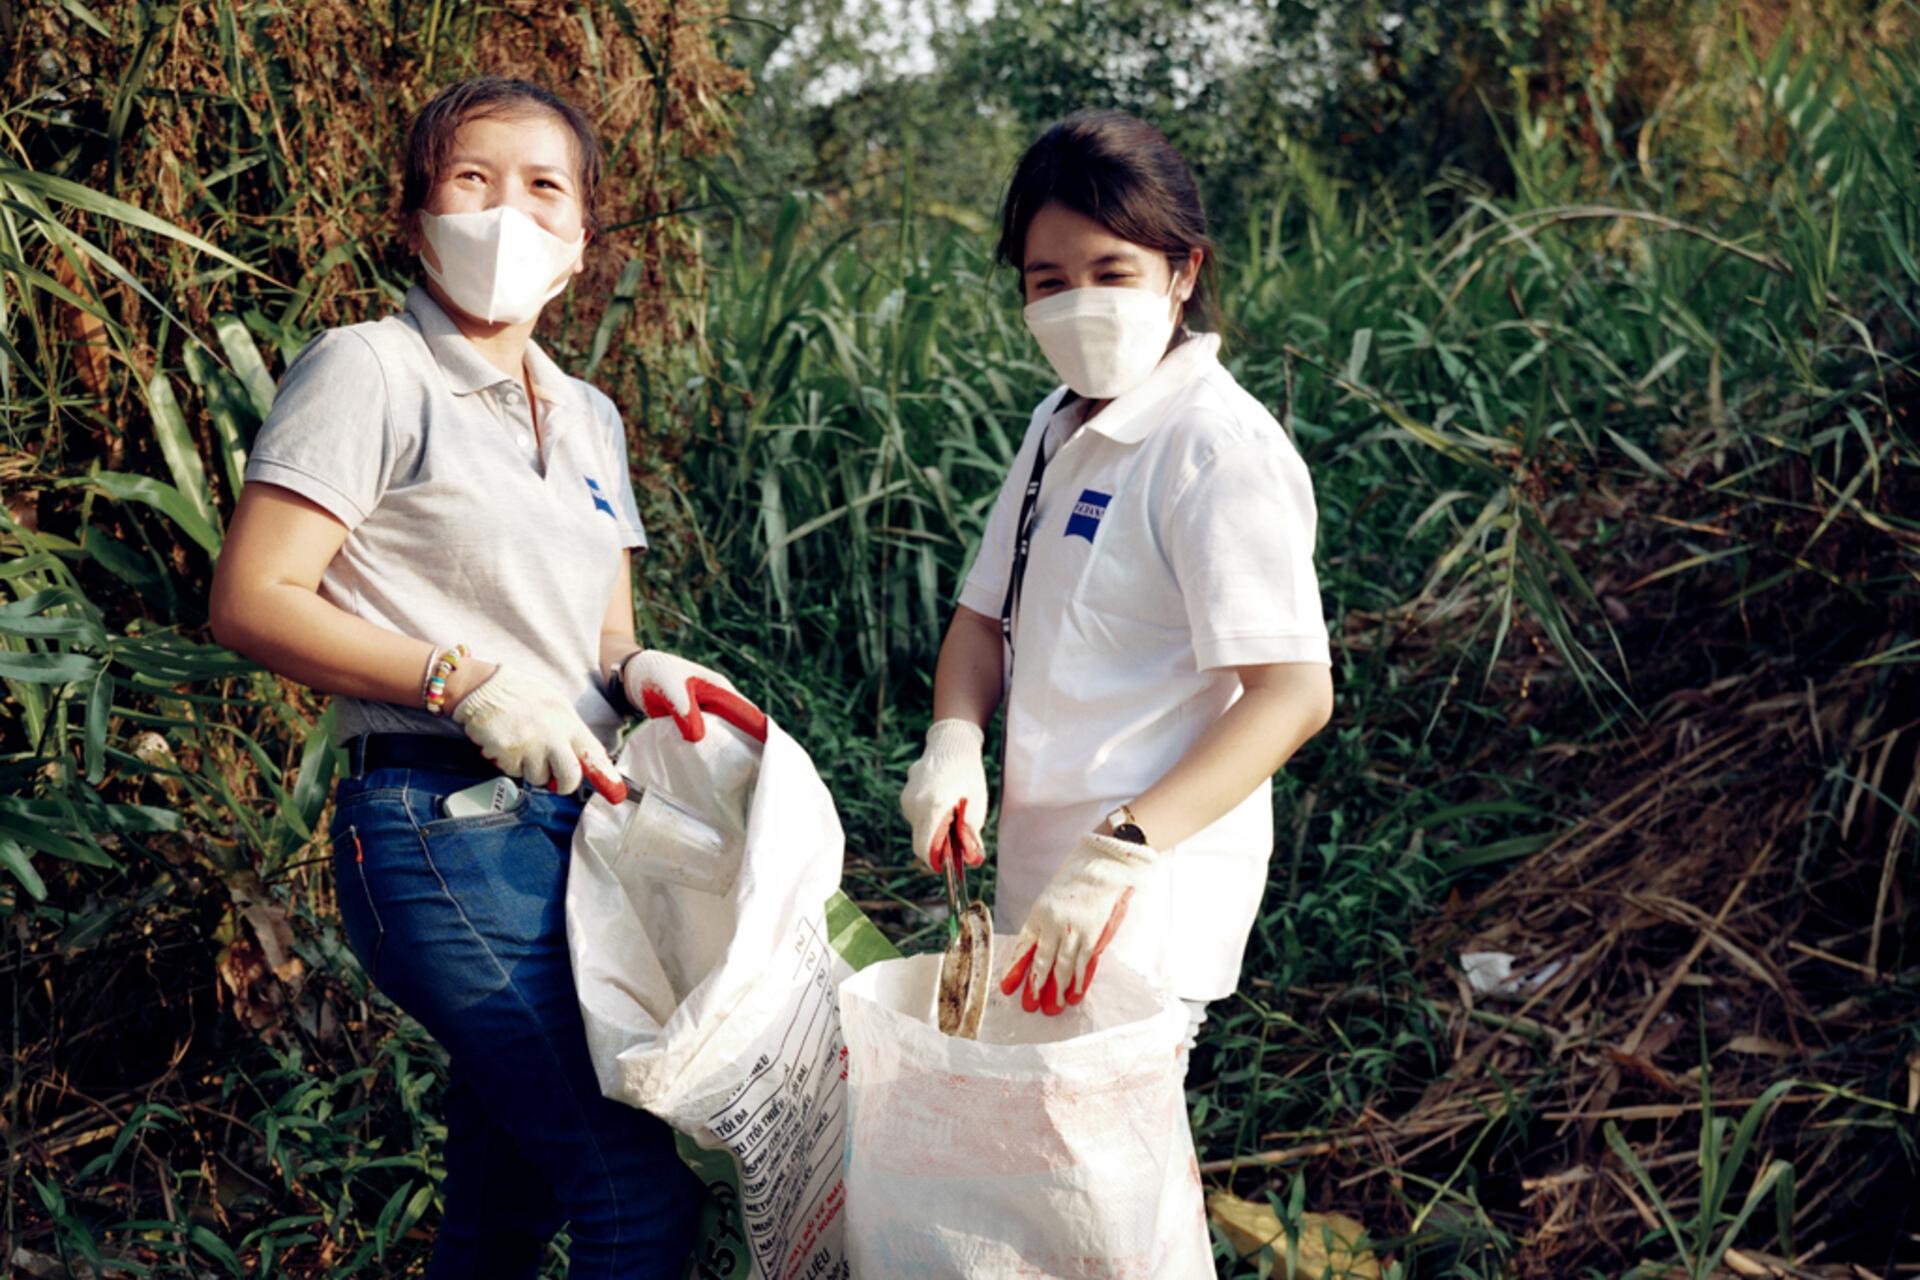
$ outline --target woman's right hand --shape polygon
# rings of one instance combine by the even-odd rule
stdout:
[[[937,720],[928,730],[924,752],[909,770],[907,782],[900,799],[902,811],[912,827],[914,854],[936,872],[943,871],[954,833],[957,829],[960,853],[966,866],[980,866],[985,859],[978,833],[988,812],[987,786],[983,760],[984,732],[979,725],[960,718]]]
[[[619,777],[606,750],[563,693],[543,681],[500,666],[460,699],[451,718],[503,773],[566,794],[578,790],[583,780],[582,768],[611,780]]]

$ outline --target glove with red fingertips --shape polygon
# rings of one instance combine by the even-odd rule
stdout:
[[[1152,874],[1163,855],[1147,846],[1091,833],[1084,835],[1032,907],[1012,951],[1016,958],[1002,980],[1002,994],[1021,993],[1024,1010],[1056,1015],[1083,1000],[1095,974],[1099,957],[1122,924],[1133,892]]]
[[[768,721],[764,713],[743,697],[723,675],[689,660],[660,651],[645,650],[633,653],[620,664],[620,677],[628,700],[650,718],[671,717],[687,742],[699,742],[706,736],[705,713],[710,712],[756,740],[765,742]]]
[[[927,861],[935,872],[945,872],[947,856],[957,852],[964,867],[979,867],[985,862],[983,846],[975,829],[967,820],[968,799],[962,797],[953,808],[950,822],[937,831],[929,847]]]
[[[618,805],[624,802],[628,793],[623,777],[617,773],[601,772],[594,762],[583,758],[581,762],[587,781],[599,795],[611,804]]]
[[[949,718],[935,721],[927,732],[923,752],[910,768],[900,799],[902,812],[912,827],[913,852],[935,872],[943,872],[951,834],[958,827],[961,855],[965,866],[980,866],[985,858],[977,832],[984,825],[988,810],[987,785],[983,760],[984,732],[980,726],[965,719]]]
[[[617,779],[619,774],[606,750],[565,695],[545,682],[502,665],[460,701],[451,718],[504,774],[565,793],[577,791],[586,773]]]

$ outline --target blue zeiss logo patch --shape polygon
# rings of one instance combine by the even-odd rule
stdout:
[[[1065,529],[1065,537],[1080,536],[1092,544],[1099,525],[1111,500],[1111,495],[1086,488],[1076,502]]]
[[[592,477],[583,477],[591,493],[594,509],[605,513],[611,518],[617,518],[614,509],[602,492],[596,481]]]

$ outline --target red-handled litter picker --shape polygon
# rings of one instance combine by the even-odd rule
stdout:
[[[991,979],[992,920],[985,904],[968,896],[963,849],[964,800],[955,813],[942,864],[949,903],[949,942],[942,959],[935,999],[936,1024],[942,1033],[961,1038],[976,1039],[984,1013]],[[967,831],[968,848],[972,846],[971,833]]]
[[[733,725],[755,741],[765,744],[768,734],[768,719],[764,712],[736,692],[701,681],[691,681],[692,712],[684,718],[677,714],[664,694],[650,688],[643,695],[643,709],[649,717],[671,717],[679,726],[687,741],[699,741],[705,734],[703,713],[710,713]],[[583,771],[589,783],[600,796],[616,806],[628,798],[629,789],[640,790],[630,779],[599,773],[581,756]]]

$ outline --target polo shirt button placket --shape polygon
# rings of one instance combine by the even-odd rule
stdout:
[[[536,455],[536,447],[529,423],[523,415],[517,412],[523,400],[518,388],[510,383],[500,387],[497,396],[505,411],[506,424],[515,443],[529,457]]]

